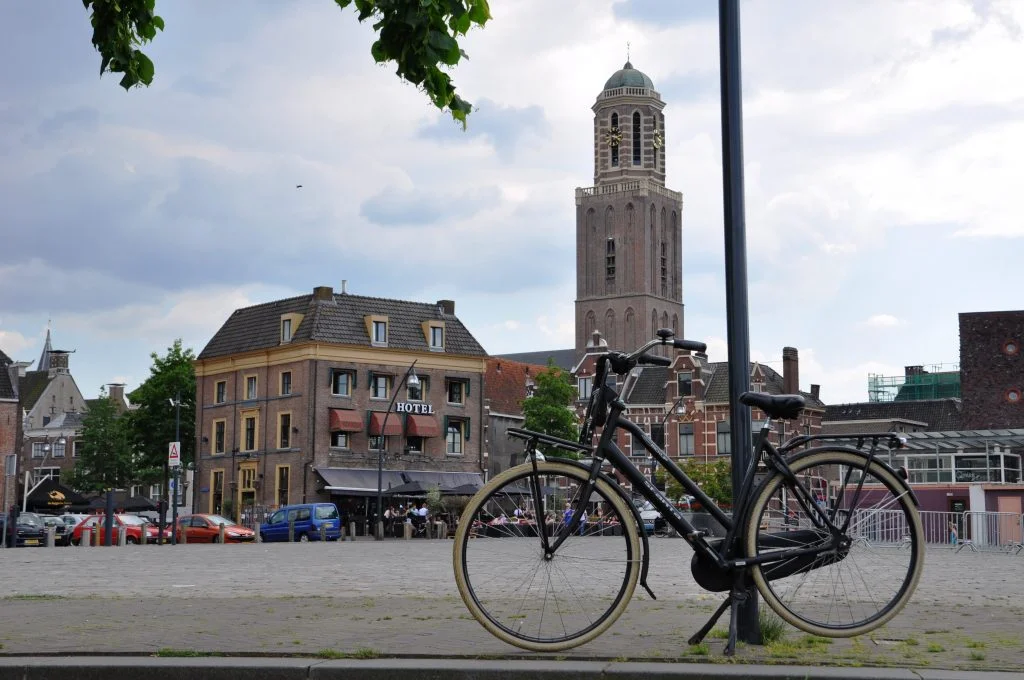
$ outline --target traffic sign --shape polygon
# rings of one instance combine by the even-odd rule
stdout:
[[[178,467],[181,465],[180,450],[180,442],[172,442],[169,444],[168,463],[169,467]]]

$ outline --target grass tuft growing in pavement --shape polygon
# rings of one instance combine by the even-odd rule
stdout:
[[[767,645],[774,642],[778,642],[784,639],[786,631],[786,625],[784,621],[776,615],[764,609],[759,609],[759,620],[762,636],[763,644]]]

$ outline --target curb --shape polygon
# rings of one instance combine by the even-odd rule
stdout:
[[[0,680],[51,680],[56,677],[69,677],[78,680],[135,680],[141,677],[151,680],[250,680],[253,676],[266,680],[471,680],[577,680],[641,678],[645,680],[700,680],[712,678],[768,680],[1007,680],[1023,677],[1020,673],[986,672],[890,668],[848,668],[727,664],[615,663],[576,661],[510,661],[447,659],[367,659],[318,660],[303,658],[212,657],[175,658],[158,657],[0,657]]]

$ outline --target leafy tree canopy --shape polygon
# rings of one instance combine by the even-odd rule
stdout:
[[[148,379],[129,395],[130,401],[138,407],[130,414],[135,441],[140,454],[139,481],[154,482],[162,479],[163,469],[166,462],[169,442],[176,441],[176,407],[170,402],[180,400],[180,434],[182,463],[187,464],[195,460],[195,403],[196,381],[193,363],[195,356],[192,350],[183,348],[179,338],[168,349],[166,355],[150,354],[153,361]]]
[[[361,22],[371,19],[378,38],[371,47],[371,55],[377,63],[394,62],[399,77],[421,88],[439,109],[449,111],[453,118],[464,126],[472,105],[458,95],[450,77],[443,69],[454,66],[467,56],[457,41],[475,25],[482,27],[490,18],[488,0],[333,0],[342,10],[353,4]],[[158,31],[164,31],[164,20],[155,14],[155,0],[82,0],[85,8],[92,11],[93,44],[101,56],[101,75],[106,72],[123,74],[119,84],[127,90],[139,85],[150,85],[156,71],[153,63],[139,48],[154,39]]]
[[[84,493],[99,492],[116,488],[124,488],[137,481],[135,474],[135,451],[130,423],[127,415],[120,415],[102,387],[99,399],[92,403],[83,421],[82,434],[77,445],[78,460],[67,481],[74,488]]]
[[[577,440],[579,432],[576,414],[571,407],[576,397],[576,389],[572,384],[570,375],[549,360],[548,366],[536,374],[535,379],[536,386],[533,394],[523,401],[524,428],[573,441]],[[563,450],[541,446],[542,451],[546,456],[563,457],[577,457],[573,454]]]
[[[692,457],[677,461],[680,467],[688,476],[699,484],[702,490],[720,506],[729,506],[732,502],[731,462],[727,459],[703,461]],[[681,498],[687,493],[683,487],[662,468],[659,468],[656,474],[658,481],[665,484],[665,491],[667,496],[674,500]]]

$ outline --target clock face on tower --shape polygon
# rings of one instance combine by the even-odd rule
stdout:
[[[605,143],[612,147],[616,147],[619,146],[622,140],[622,134],[618,127],[613,127],[604,133],[604,139]]]
[[[656,130],[654,133],[652,143],[654,148],[657,149],[661,148],[663,146],[664,142],[662,135],[660,131]]]

